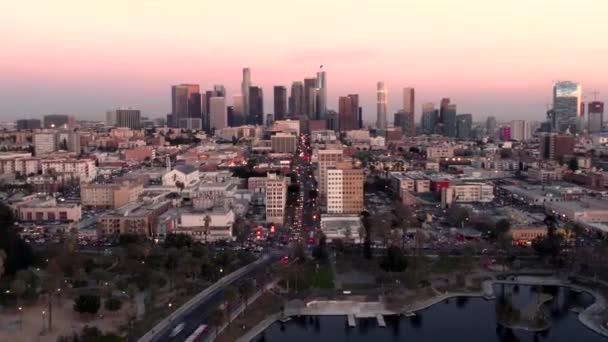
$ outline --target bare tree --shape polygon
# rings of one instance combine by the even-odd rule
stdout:
[[[208,237],[210,228],[211,219],[209,215],[206,215],[204,218],[204,231],[205,243],[209,242],[208,241]]]

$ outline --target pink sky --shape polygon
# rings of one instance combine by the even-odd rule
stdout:
[[[568,79],[582,82],[584,92],[599,91],[601,100],[608,98],[608,27],[605,23],[608,2],[599,0],[525,0],[496,1],[480,0],[389,0],[323,0],[291,1],[287,0],[191,1],[129,0],[51,1],[18,0],[4,4],[0,15],[0,120],[28,116],[35,117],[54,112],[72,113],[82,118],[101,119],[106,109],[121,106],[140,107],[146,116],[157,117],[170,111],[170,84],[199,83],[204,90],[215,84],[225,84],[230,97],[239,92],[241,67],[250,66],[254,83],[265,88],[265,112],[272,112],[272,85],[286,85],[313,75],[322,63],[328,74],[329,108],[337,108],[337,96],[353,93],[360,93],[367,120],[375,117],[375,85],[380,79],[388,83],[390,112],[399,110],[401,87],[414,86],[417,92],[417,112],[423,102],[437,102],[445,95],[458,104],[459,112],[469,112],[479,119],[493,114],[504,120],[514,118],[543,119],[543,113],[551,98],[551,84],[556,79]]]

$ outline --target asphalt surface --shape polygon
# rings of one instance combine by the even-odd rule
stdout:
[[[246,278],[256,271],[262,269],[272,262],[275,262],[280,259],[280,253],[273,253],[267,261],[258,265],[230,283],[226,283],[225,285],[213,292],[190,312],[179,319],[172,322],[163,332],[153,339],[153,341],[163,342],[166,341],[184,341],[202,324],[210,325],[208,321],[209,317],[213,310],[221,304],[223,291],[231,284],[237,283],[242,279]],[[173,329],[181,323],[185,324],[184,329],[176,336],[172,338],[169,337]]]

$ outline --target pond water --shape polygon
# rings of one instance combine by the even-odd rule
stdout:
[[[524,308],[528,302],[536,300],[539,291],[553,295],[553,299],[544,305],[550,315],[552,323],[550,329],[540,332],[532,332],[508,329],[497,323],[496,316],[496,300],[487,301],[481,298],[455,298],[444,301],[418,313],[413,317],[386,317],[387,328],[378,327],[376,319],[357,319],[357,326],[351,329],[346,325],[346,316],[324,316],[295,318],[285,323],[276,322],[252,341],[259,342],[276,342],[281,341],[298,342],[311,341],[318,342],[401,341],[433,342],[454,341],[488,342],[493,341],[536,341],[575,342],[608,341],[604,337],[588,329],[579,321],[573,308],[585,308],[593,303],[593,299],[590,295],[559,287],[495,286],[496,298],[503,298],[503,293],[511,299],[513,307]]]

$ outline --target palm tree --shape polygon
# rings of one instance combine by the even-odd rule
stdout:
[[[11,284],[11,291],[15,294],[17,301],[17,306],[20,307],[19,303],[22,296],[25,292],[27,286],[24,280],[18,278],[14,280],[13,280]]]
[[[239,284],[238,291],[244,303],[245,309],[247,306],[247,302],[249,298],[249,297],[253,292],[255,287],[253,283],[250,279],[246,279]]]
[[[214,332],[215,336],[217,336],[219,332],[219,328],[223,325],[224,321],[224,312],[218,308],[216,308],[211,314],[209,318],[209,321],[210,325],[214,327]]]
[[[204,231],[205,243],[207,243],[208,239],[209,231],[211,220],[210,216],[208,215],[207,214],[204,218]]]
[[[227,308],[230,308],[232,303],[238,298],[238,293],[236,289],[232,286],[229,286],[224,292],[224,301]],[[230,312],[230,311],[231,310],[227,311]]]
[[[579,244],[578,241],[583,232],[583,228],[580,224],[576,223],[568,223],[565,227],[568,232],[568,236],[569,238],[574,240],[572,256],[571,261],[571,266],[574,266],[577,260],[578,252],[579,252],[578,248]]]
[[[57,260],[51,259],[47,265],[46,271],[46,275],[45,279],[43,283],[44,290],[47,294],[48,302],[48,311],[49,331],[52,331],[52,298],[54,294],[59,294],[63,283],[63,273],[56,261]]]
[[[4,264],[7,257],[6,253],[4,250],[0,249],[0,279],[2,279],[3,274],[4,276],[5,269]]]

